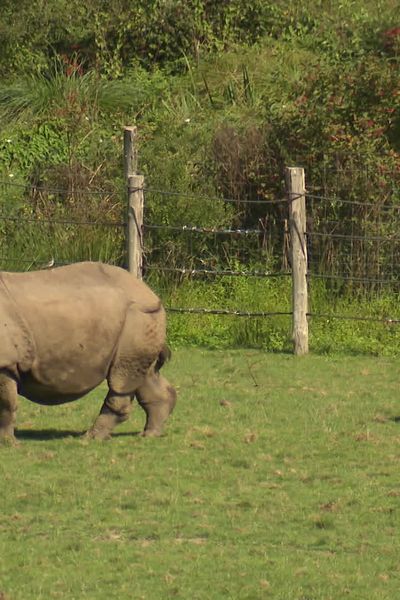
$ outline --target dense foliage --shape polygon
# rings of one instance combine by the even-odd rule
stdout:
[[[312,202],[311,220],[314,226],[324,219],[340,222],[355,235],[393,235],[397,229],[400,175],[400,116],[399,63],[400,33],[395,0],[372,2],[344,0],[337,4],[299,0],[293,3],[237,0],[141,0],[137,2],[91,0],[84,5],[76,0],[25,1],[4,0],[0,17],[0,175],[3,212],[11,220],[2,222],[2,256],[24,257],[41,261],[55,255],[64,260],[86,256],[121,262],[123,254],[122,234],[100,229],[90,232],[64,228],[25,235],[12,219],[20,217],[123,219],[122,126],[137,123],[139,134],[139,167],[152,191],[146,195],[147,217],[152,222],[172,225],[184,222],[209,227],[258,227],[261,221],[269,234],[249,252],[242,241],[178,235],[158,231],[147,234],[149,262],[167,261],[169,266],[239,268],[281,269],[285,242],[280,208],[246,204],[243,200],[270,200],[284,195],[283,170],[288,163],[305,166],[308,186],[319,195],[366,200],[356,213],[349,205],[331,202],[327,208]],[[190,283],[182,277],[164,282],[152,272],[152,282],[177,303],[196,298],[199,304],[243,298],[243,309],[264,308],[286,293],[287,283],[221,280],[213,286]],[[348,273],[377,279],[389,268],[392,281],[399,280],[399,245],[381,246],[365,261],[366,245],[358,244],[350,251],[316,244],[312,265],[321,273]],[[287,325],[256,325],[222,326],[224,340],[263,343],[279,349],[287,344]],[[345,302],[357,287],[314,287],[314,308],[319,303]],[[390,206],[392,216],[382,222],[379,211],[372,214],[369,205]],[[203,341],[219,343],[220,325]],[[26,193],[26,182],[40,187],[34,194]],[[224,196],[236,201],[227,207],[216,199]],[[54,194],[40,192],[41,185],[54,189]],[[181,192],[170,197],[153,190]]]

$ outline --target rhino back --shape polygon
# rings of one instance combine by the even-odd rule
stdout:
[[[30,332],[34,347],[34,355],[29,376],[38,384],[49,390],[54,389],[57,393],[69,395],[78,394],[96,386],[105,378],[116,347],[130,301],[123,289],[107,277],[101,274],[101,270],[94,263],[92,268],[78,264],[51,270],[19,274],[6,273],[3,277],[13,299]]]
[[[138,309],[145,313],[152,313],[160,311],[161,307],[161,302],[157,295],[141,280],[138,279],[130,273],[118,267],[98,263],[99,268],[104,276],[115,285],[123,289],[130,301],[136,305]]]
[[[81,262],[45,270],[20,273],[3,273],[4,277],[20,288],[25,286],[32,287],[52,288],[56,286],[79,287],[102,286],[112,289],[118,288],[125,296],[128,301],[133,302],[144,312],[154,312],[159,310],[161,304],[157,295],[143,282],[127,271],[119,267],[98,262]]]

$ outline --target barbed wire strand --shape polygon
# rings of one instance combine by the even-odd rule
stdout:
[[[264,235],[265,230],[259,229],[223,229],[185,225],[181,226],[155,225],[142,224],[144,229],[153,230],[179,231],[191,233],[203,233],[233,235]],[[126,222],[110,221],[86,221],[64,220],[52,219],[30,218],[4,215],[0,213],[0,220],[9,221],[45,224],[99,226],[120,227],[124,227],[128,224]],[[139,232],[140,230],[135,214],[135,221]]]
[[[181,226],[174,226],[158,224],[150,225],[144,224],[144,228],[150,230],[158,230],[177,231],[200,233],[223,234],[232,234],[247,235],[251,234],[262,235],[266,232],[261,229],[223,229],[207,227],[185,225]]]
[[[149,264],[144,266],[144,270],[162,271],[173,272],[191,276],[195,275],[214,276],[239,276],[250,277],[271,278],[288,277],[292,273],[288,271],[277,272],[237,270],[224,269],[220,270],[216,269],[199,269],[187,267],[169,267]],[[394,281],[389,279],[355,276],[344,274],[323,274],[308,271],[307,278],[314,278],[332,280],[361,282],[393,286],[400,285],[400,281]],[[67,261],[55,259],[41,259],[35,258],[29,259],[0,256],[0,261],[4,263],[41,264],[46,264],[53,261],[54,266],[60,266],[88,260],[99,260],[91,258],[79,258],[72,261]]]
[[[167,190],[145,186],[139,190],[145,193],[155,193],[166,196],[176,196],[194,200],[205,201],[214,201],[239,204],[260,204],[264,205],[289,203],[287,201],[292,201],[304,195],[305,194],[292,194],[290,199],[287,197],[276,199],[251,200],[230,198],[214,196],[210,196],[191,194],[174,190]],[[78,194],[97,195],[113,195],[122,192],[118,190],[103,191],[105,190],[90,190],[82,188],[76,188],[73,190],[58,188],[54,188],[31,184],[20,184],[15,182],[0,180],[0,187],[16,187],[22,189],[29,189],[33,191],[39,191],[51,194],[74,195]],[[131,191],[129,187],[127,191]]]
[[[156,265],[145,265],[145,269],[180,273],[184,275],[202,275],[225,276],[267,277],[279,277],[291,275],[291,272],[273,272],[275,273],[259,271],[245,271],[235,270],[201,269],[182,267],[167,267]]]
[[[43,265],[44,268],[63,266],[69,265],[81,262],[102,262],[101,258],[92,258],[88,257],[84,258],[78,258],[71,261],[67,261],[56,259],[52,257],[50,259],[46,258],[40,259],[41,258],[29,259],[18,258],[2,257],[0,255],[0,263],[34,264],[38,264]],[[116,264],[110,262],[107,264]]]
[[[44,219],[8,216],[0,214],[0,221],[12,221],[20,223],[31,223],[55,225],[64,225],[118,227],[126,227],[127,222],[111,221],[83,221],[51,219]],[[143,224],[144,229],[181,231],[185,232],[206,233],[217,234],[246,235],[253,234],[262,235],[266,232],[260,228],[260,230],[240,229],[220,229],[203,227],[186,225],[180,227],[163,225],[149,225]],[[303,233],[308,237],[328,237],[336,239],[358,240],[367,241],[400,242],[400,236],[396,235],[390,236],[366,236],[346,234],[340,234],[325,232],[313,232],[307,231]]]
[[[220,201],[228,203],[245,204],[280,204],[288,202],[290,198],[286,197],[275,199],[251,200],[228,198],[224,197],[189,194],[185,192],[166,190],[147,186],[140,189],[145,193],[155,193],[168,196],[177,196],[192,199],[214,201]],[[89,190],[86,188],[76,188],[72,190],[64,188],[54,188],[40,185],[19,183],[7,180],[0,180],[0,187],[16,187],[22,189],[27,189],[49,193],[68,195],[82,194],[106,196],[120,194],[122,190]],[[329,196],[310,193],[307,189],[305,194],[292,194],[290,200],[291,201],[303,196],[313,199],[350,204],[368,207],[377,207],[376,203],[368,203]],[[400,207],[385,206],[380,208],[400,208]]]
[[[269,312],[262,311],[258,312],[244,311],[239,310],[219,309],[195,308],[186,308],[168,307],[167,305],[166,309],[168,312],[183,313],[192,314],[215,315],[223,315],[245,317],[263,317],[286,316],[291,316],[292,312],[277,311]]]
[[[312,318],[334,319],[343,320],[359,321],[370,322],[376,322],[386,324],[400,324],[400,318],[378,317],[368,317],[345,315],[340,315],[325,313],[315,313],[311,312],[306,314],[306,316]]]
[[[258,204],[267,205],[288,203],[288,197],[278,199],[266,200],[254,200],[238,199],[214,196],[209,196],[190,194],[184,192],[163,190],[161,189],[149,187],[144,187],[143,189],[144,193],[155,193],[166,196],[176,196],[194,200],[205,201],[215,201],[227,203],[242,204]],[[299,197],[303,196],[303,194],[295,194],[293,200]]]
[[[279,311],[267,312],[262,311],[257,312],[222,309],[192,308],[180,308],[167,306],[166,309],[169,312],[187,314],[212,315],[222,315],[246,317],[263,317],[288,316],[292,316],[292,312]],[[364,317],[355,316],[318,313],[311,312],[306,314],[307,317],[312,318],[334,319],[367,322],[375,322],[389,325],[396,324],[400,324],[400,318]]]

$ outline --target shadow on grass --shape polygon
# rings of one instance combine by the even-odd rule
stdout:
[[[85,431],[68,430],[44,429],[33,430],[21,429],[17,429],[15,432],[15,437],[22,440],[43,441],[58,439],[62,439],[70,437],[77,438],[82,437],[85,433]],[[136,431],[134,432],[116,432],[112,434],[112,437],[132,437],[139,436],[141,432]]]

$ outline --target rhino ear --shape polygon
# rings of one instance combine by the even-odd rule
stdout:
[[[33,358],[33,349],[27,329],[26,325],[9,299],[0,296],[0,368],[10,367],[16,364],[20,365],[22,370],[26,370],[32,362]]]

